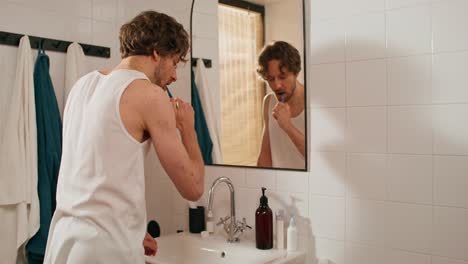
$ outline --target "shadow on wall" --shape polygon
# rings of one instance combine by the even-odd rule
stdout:
[[[385,58],[385,54],[401,54],[400,50],[388,50],[379,43],[364,42],[352,43],[353,50],[363,53],[381,50],[383,56],[367,60],[345,62],[346,56],[344,45],[339,42],[311,48],[311,56],[308,67],[308,82],[310,162],[309,219],[303,219],[309,227],[307,231],[308,241],[308,263],[319,263],[319,258],[330,259],[334,264],[367,262],[353,251],[353,242],[364,242],[370,246],[385,247],[429,254],[431,249],[429,244],[412,247],[424,234],[424,229],[412,224],[419,222],[408,220],[409,215],[402,215],[406,208],[392,204],[393,211],[388,211],[390,201],[432,204],[432,185],[428,197],[416,197],[412,191],[425,187],[419,185],[422,177],[432,177],[430,167],[427,175],[413,175],[409,167],[413,160],[420,158],[408,154],[427,154],[432,167],[432,142],[433,132],[431,99],[431,55]],[[402,234],[401,225],[417,233],[412,235]],[[325,60],[342,56],[340,60]],[[403,238],[411,242],[400,243]],[[319,243],[323,239],[332,243]],[[402,75],[406,78],[391,78]],[[331,226],[339,227],[332,231]]]

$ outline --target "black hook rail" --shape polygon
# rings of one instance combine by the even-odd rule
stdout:
[[[211,59],[202,59],[203,62],[206,68],[210,68],[212,67],[212,63]],[[194,67],[198,64],[197,63],[198,58],[192,57],[192,64],[191,62],[192,67]]]
[[[72,42],[68,41],[52,39],[40,37],[32,36],[28,35],[30,40],[31,48],[35,49],[39,48],[38,47],[41,41],[45,50],[60,52],[66,52],[68,47]],[[81,46],[86,56],[91,56],[105,58],[110,58],[110,48],[106,47],[92,45],[79,43]],[[25,34],[20,34],[0,31],[0,44],[14,46],[19,46],[20,40]]]

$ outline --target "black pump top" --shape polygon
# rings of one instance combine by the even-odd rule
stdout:
[[[262,194],[263,194],[260,199],[260,205],[263,206],[267,206],[268,204],[268,199],[265,195],[266,188],[264,187],[262,187]]]

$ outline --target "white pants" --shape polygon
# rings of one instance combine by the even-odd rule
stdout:
[[[116,243],[103,231],[92,224],[74,217],[63,217],[57,221],[54,226],[54,220],[50,229],[44,264],[93,264],[116,263],[142,264],[145,263],[143,246],[138,250],[131,250],[127,248],[118,248]]]

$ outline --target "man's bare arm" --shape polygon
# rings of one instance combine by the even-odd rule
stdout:
[[[167,96],[161,88],[146,81],[140,89],[139,102],[139,112],[143,119],[145,129],[149,132],[154,146],[162,166],[173,182],[181,195],[186,199],[193,201],[198,200],[203,193],[204,185],[204,165],[198,144],[197,137],[194,127],[187,126],[180,132],[182,141],[178,138],[174,109],[172,104]]]

